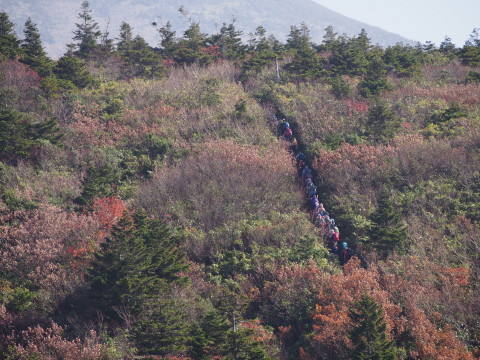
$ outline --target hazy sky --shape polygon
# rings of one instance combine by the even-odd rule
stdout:
[[[431,41],[438,46],[444,39],[447,34],[457,47],[462,47],[474,28],[480,28],[480,0],[358,0],[313,0],[325,7],[349,17],[400,35],[409,39],[422,42]]]

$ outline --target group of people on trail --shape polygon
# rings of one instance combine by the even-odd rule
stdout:
[[[306,156],[300,151],[298,151],[297,146],[292,146],[292,151],[294,152],[298,170],[303,182],[305,189],[305,196],[307,197],[311,218],[311,220],[323,235],[324,241],[330,252],[335,258],[336,256],[342,266],[347,263],[352,256],[352,251],[346,242],[340,242],[340,235],[334,219],[330,217],[324,206],[320,201],[317,192],[317,188],[313,181],[313,171],[306,163]],[[291,143],[295,143],[290,125],[286,120],[276,121],[279,136],[283,136],[284,140]]]

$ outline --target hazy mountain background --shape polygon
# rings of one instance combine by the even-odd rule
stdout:
[[[100,24],[103,31],[108,28],[111,37],[117,37],[121,21],[128,22],[134,29],[134,33],[143,36],[153,47],[159,43],[159,37],[151,22],[156,22],[160,24],[170,21],[179,36],[188,24],[188,19],[179,13],[178,9],[183,6],[193,21],[200,22],[202,31],[210,34],[216,32],[224,22],[229,24],[235,17],[238,29],[243,30],[246,40],[259,24],[264,26],[269,34],[273,34],[282,41],[287,37],[291,25],[298,25],[303,21],[310,27],[313,42],[320,43],[324,34],[324,28],[331,24],[339,34],[355,35],[365,28],[373,42],[385,46],[401,42],[405,44],[414,42],[400,36],[346,17],[310,0],[202,0],[91,0],[90,5],[94,19]],[[17,35],[22,39],[25,20],[30,17],[39,27],[44,45],[51,56],[58,57],[65,52],[65,44],[70,43],[82,0],[0,0],[0,9],[7,12],[10,18],[16,25]]]

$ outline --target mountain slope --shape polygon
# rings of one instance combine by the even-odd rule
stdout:
[[[279,40],[284,40],[288,34],[291,26],[305,22],[310,29],[313,42],[321,43],[325,27],[332,25],[337,33],[351,36],[360,32],[363,27],[374,42],[383,46],[392,45],[398,42],[409,43],[413,42],[400,36],[346,17],[310,0],[233,0],[227,2],[223,0],[205,0],[200,2],[192,0],[119,0],[114,2],[106,0],[95,0],[90,2],[93,18],[98,21],[103,31],[108,28],[112,38],[117,36],[120,23],[125,21],[132,25],[135,33],[141,35],[152,45],[157,45],[159,41],[155,28],[151,26],[152,22],[163,23],[169,21],[180,36],[189,20],[178,12],[180,5],[184,7],[192,21],[199,22],[203,32],[213,33],[224,23],[230,23],[235,17],[239,29],[243,30],[245,38],[260,25],[264,26],[269,34],[274,34]],[[52,56],[59,57],[65,50],[65,44],[70,43],[81,1],[77,0],[17,0],[1,5],[1,9],[8,13],[12,21],[16,24],[18,36],[22,37],[23,25],[28,17],[32,18],[33,22],[37,24],[41,32],[45,46]]]

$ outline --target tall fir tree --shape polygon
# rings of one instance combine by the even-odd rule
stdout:
[[[366,72],[364,77],[360,83],[358,84],[359,94],[364,97],[372,97],[376,96],[380,94],[384,91],[391,89],[392,85],[388,81],[386,77],[387,73],[385,64],[383,60],[380,56],[373,56],[366,67]]]
[[[32,67],[42,76],[47,76],[52,75],[53,63],[44,50],[41,40],[39,31],[36,24],[35,25],[29,17],[25,24],[24,33],[25,37],[21,46],[23,50],[23,55],[21,59],[22,62]]]
[[[11,59],[15,58],[20,55],[21,50],[20,45],[21,41],[18,39],[14,30],[14,24],[10,20],[8,14],[5,12],[0,12],[0,56],[2,55],[6,57]]]
[[[381,255],[385,258],[394,250],[403,250],[406,244],[407,236],[407,228],[401,216],[401,214],[393,205],[390,195],[386,189],[381,189],[379,196],[377,210],[369,217],[372,222],[372,225],[368,233],[369,237],[369,241],[364,245],[368,248],[373,248],[379,251]]]
[[[132,45],[133,37],[133,30],[129,23],[125,23],[127,22],[122,22],[120,26],[120,31],[118,41],[116,45],[117,51],[121,53],[123,53],[128,52]]]
[[[84,0],[81,5],[81,12],[78,14],[80,22],[76,24],[76,28],[73,39],[78,43],[75,44],[76,50],[76,54],[84,58],[88,57],[99,45],[98,41],[102,34],[99,28],[98,24],[91,15],[91,13],[89,1]]]
[[[96,254],[88,273],[88,277],[91,282],[90,298],[95,307],[103,313],[111,324],[122,323],[122,318],[118,312],[120,308],[133,319],[133,337],[143,353],[165,354],[171,351],[184,351],[188,338],[185,320],[179,308],[167,295],[172,284],[185,284],[187,279],[180,274],[188,268],[179,246],[179,238],[173,235],[161,221],[148,218],[144,212],[139,210],[131,215],[126,214],[113,230],[111,236],[102,245],[100,251]]]
[[[69,52],[60,58],[54,68],[54,74],[60,79],[70,83],[70,87],[73,83],[73,85],[79,88],[84,88],[89,86],[94,83],[94,79],[88,71],[84,60],[79,58],[69,51]]]
[[[385,142],[394,137],[395,133],[399,128],[401,123],[398,117],[389,105],[389,104],[379,98],[376,98],[374,104],[368,111],[367,128],[366,130],[369,140],[376,143],[379,142]]]
[[[321,75],[322,65],[318,56],[310,41],[310,37],[309,30],[305,23],[300,26],[301,27],[292,26],[289,36],[287,39],[286,50],[292,52],[294,57],[292,62],[286,65],[286,70],[298,78],[313,78]]]
[[[2,109],[0,112],[0,161],[3,161],[14,164],[20,159],[24,159],[29,158],[34,155],[34,150],[41,146],[42,142],[46,140],[56,145],[61,138],[57,121],[54,117],[40,122],[32,122],[26,115],[15,110],[7,109]]]
[[[349,313],[349,317],[352,323],[353,327],[349,333],[349,337],[354,347],[350,354],[352,360],[397,360],[396,351],[393,342],[389,340],[386,331],[386,324],[384,320],[383,313],[379,307],[369,295],[364,294],[361,300],[355,303]]]
[[[242,59],[244,57],[247,47],[243,43],[241,37],[243,32],[236,29],[235,24],[235,18],[232,23],[228,24],[223,23],[219,33],[212,36],[210,40],[214,45],[218,47],[222,58],[232,60]]]

